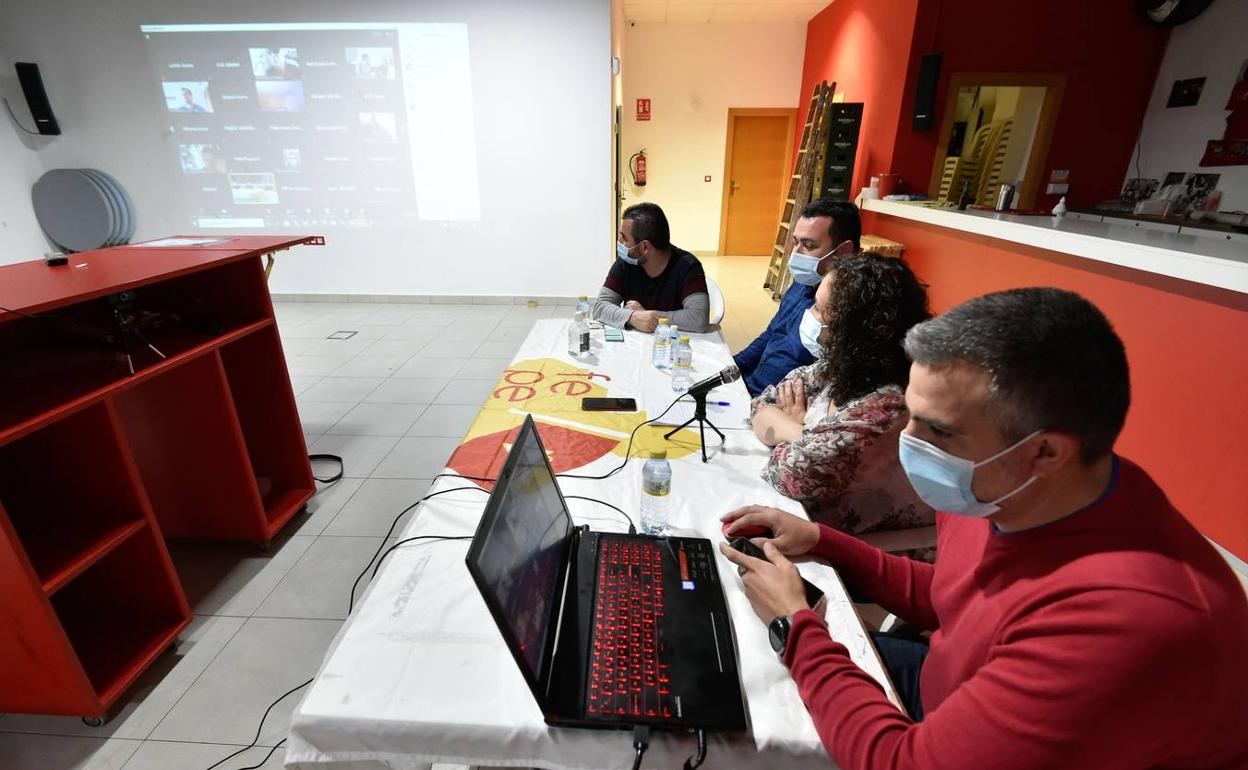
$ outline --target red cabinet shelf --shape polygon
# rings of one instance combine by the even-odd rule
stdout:
[[[41,262],[0,267],[0,305],[35,317],[0,311],[0,618],[0,712],[101,716],[175,639],[191,618],[164,537],[221,538],[267,541],[304,505],[315,489],[259,256],[310,238],[232,238],[238,248],[182,249],[117,248],[75,255],[75,269],[48,268]],[[130,373],[114,307],[166,356],[156,355],[135,335],[125,334],[135,373]]]

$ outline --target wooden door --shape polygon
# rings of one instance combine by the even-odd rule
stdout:
[[[783,199],[793,132],[792,121],[793,110],[730,110],[728,134],[723,214],[720,253],[735,255],[769,255],[775,239],[779,213]]]

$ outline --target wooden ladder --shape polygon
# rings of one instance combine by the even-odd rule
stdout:
[[[778,230],[763,287],[771,290],[773,299],[779,300],[792,282],[788,267],[790,235],[795,227],[805,205],[810,202],[817,175],[821,175],[831,121],[830,116],[835,85],[824,81],[814,87],[794,170],[783,210],[779,221]]]

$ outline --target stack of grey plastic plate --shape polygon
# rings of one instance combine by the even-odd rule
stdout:
[[[133,236],[135,228],[135,215],[133,202],[127,192],[110,174],[94,169],[58,169],[47,172],[37,181],[32,190],[32,201],[37,219],[43,231],[53,243],[65,252],[80,252],[128,243]]]

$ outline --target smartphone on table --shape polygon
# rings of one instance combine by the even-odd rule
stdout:
[[[582,399],[582,411],[637,411],[637,406],[635,398],[616,398],[594,397],[586,397]]]

